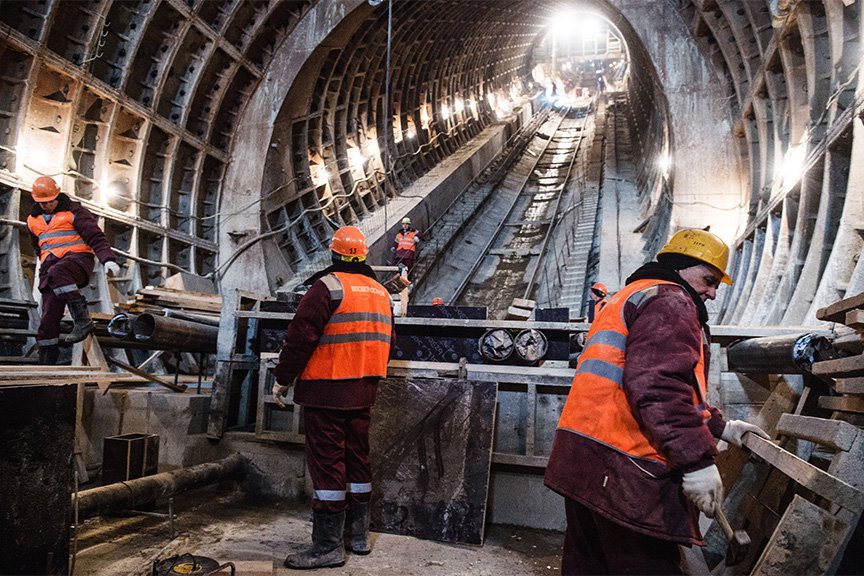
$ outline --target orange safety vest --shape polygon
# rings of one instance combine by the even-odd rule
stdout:
[[[386,377],[393,327],[389,293],[381,284],[364,275],[335,272],[321,277],[330,292],[331,300],[341,300],[340,304],[331,316],[312,356],[298,380],[352,380],[367,377]]]
[[[595,319],[588,333],[585,347],[579,358],[573,382],[557,427],[592,438],[632,456],[657,460],[665,464],[667,459],[658,452],[643,433],[633,415],[625,393],[623,379],[627,336],[629,332],[623,317],[625,304],[631,299],[643,300],[651,295],[652,289],[659,285],[676,283],[655,279],[642,279],[629,284],[612,298]],[[700,357],[693,370],[699,389],[693,391],[694,410],[700,411],[705,423],[711,418],[705,402],[706,390],[704,348],[700,345]],[[703,345],[706,340],[703,330]]]
[[[409,231],[403,234],[401,231],[397,235],[397,250],[408,250],[412,251],[412,252],[416,250],[416,231]]]
[[[74,228],[74,214],[70,211],[66,210],[57,212],[51,216],[50,222],[46,222],[44,215],[34,216],[28,216],[27,223],[30,230],[37,237],[40,250],[40,262],[44,260],[50,252],[59,258],[70,252],[95,253]]]

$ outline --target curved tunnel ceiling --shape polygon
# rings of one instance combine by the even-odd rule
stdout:
[[[329,218],[348,222],[381,204],[386,190],[397,193],[498,118],[487,94],[530,93],[532,54],[556,11],[570,5],[601,13],[623,34],[632,63],[627,93],[633,129],[641,149],[640,186],[646,188],[646,247],[655,248],[674,226],[715,224],[736,245],[733,273],[738,281],[723,302],[723,322],[799,323],[813,316],[814,309],[864,285],[864,273],[856,267],[861,241],[860,139],[855,147],[853,133],[860,130],[860,2],[772,0],[627,1],[456,0],[394,1],[392,80],[388,106],[394,120],[394,136],[384,139],[384,59],[387,35],[386,2],[375,9],[362,0],[91,0],[4,0],[0,2],[0,202],[5,220],[21,220],[29,209],[28,185],[39,173],[57,174],[63,186],[97,210],[114,245],[140,264],[140,283],[153,283],[178,269],[220,274],[224,287],[268,288],[274,279],[244,277],[243,273],[270,254],[279,254],[286,272],[324,244],[329,232],[321,220],[303,219],[303,233],[280,245],[277,231],[311,203],[317,203],[315,164],[334,165],[349,177],[323,175],[347,199]],[[350,174],[351,149],[371,146],[394,151],[391,188],[385,188],[375,166],[365,166],[362,178]],[[21,297],[26,291],[15,272],[30,255],[13,234],[2,235],[0,249],[11,258],[0,296]],[[442,121],[442,105],[453,111],[456,97],[478,108]],[[668,183],[654,162],[667,149],[674,158]],[[248,246],[235,264],[218,269],[239,246]],[[357,181],[366,178],[367,197],[351,198]],[[428,115],[432,130],[416,131]],[[410,142],[405,136],[412,127],[420,137]]]

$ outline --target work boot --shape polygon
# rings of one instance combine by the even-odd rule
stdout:
[[[349,512],[350,520],[350,549],[354,554],[361,555],[368,555],[371,551],[371,543],[369,537],[369,502],[355,502],[350,504]]]
[[[64,343],[70,345],[84,340],[94,329],[94,323],[90,317],[86,299],[83,296],[77,299],[68,301],[67,305],[73,320],[73,329],[69,334],[65,336]]]
[[[58,360],[60,351],[58,346],[50,346],[40,347],[38,351],[38,363],[41,365],[56,365]]]
[[[288,556],[284,562],[285,567],[293,569],[308,569],[344,566],[345,560],[345,554],[343,546],[343,533],[346,513],[344,511],[336,513],[313,512],[313,518],[312,547],[306,551]]]

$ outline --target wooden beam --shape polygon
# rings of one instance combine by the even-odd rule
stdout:
[[[857,396],[843,396],[839,397],[833,396],[821,396],[818,401],[819,407],[828,410],[843,412],[860,413],[864,413],[864,398]]]
[[[864,330],[864,310],[858,309],[848,311],[845,316],[844,324],[856,330]]]
[[[177,392],[184,392],[187,388],[186,384],[180,385],[175,385],[174,383],[161,379],[156,376],[140,370],[135,367],[118,360],[112,357],[107,357],[106,360],[110,363],[124,370],[140,377],[168,388]]]
[[[835,450],[849,451],[860,431],[858,428],[844,421],[789,414],[783,414],[780,419],[776,431],[779,434],[807,440]]]
[[[864,306],[864,292],[856,295],[846,298],[828,306],[818,310],[816,314],[817,319],[825,321],[843,323],[847,312]]]
[[[843,481],[838,479],[767,440],[752,433],[744,435],[744,446],[799,484],[838,505],[859,514],[864,510],[864,493]]]
[[[864,355],[855,356],[813,363],[812,374],[819,376],[843,376],[847,377],[856,376],[864,376]]]
[[[838,394],[859,394],[864,395],[864,377],[857,377],[855,378],[839,378],[835,380],[833,384],[828,383]]]

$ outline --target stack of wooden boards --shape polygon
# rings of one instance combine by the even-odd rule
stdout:
[[[734,527],[747,530],[753,543],[748,559],[736,566],[726,566],[722,559],[726,544],[716,524],[706,533],[706,557],[712,574],[755,574],[766,575],[860,573],[864,554],[861,543],[864,533],[859,526],[864,506],[864,403],[864,357],[859,350],[853,356],[813,363],[811,375],[747,374],[748,381],[764,385],[768,389],[767,398],[759,413],[748,419],[772,434],[773,443],[749,433],[744,439],[745,451],[730,449],[717,460],[728,489],[724,507]],[[864,329],[864,294],[858,294],[821,309],[817,319],[841,324],[860,332]],[[841,327],[852,336],[845,340],[858,341],[858,334]]]
[[[152,313],[161,314],[163,310],[168,309],[181,311],[194,316],[218,319],[221,311],[222,299],[220,295],[201,292],[160,287],[147,286],[139,290],[133,299],[117,307],[131,314]]]

